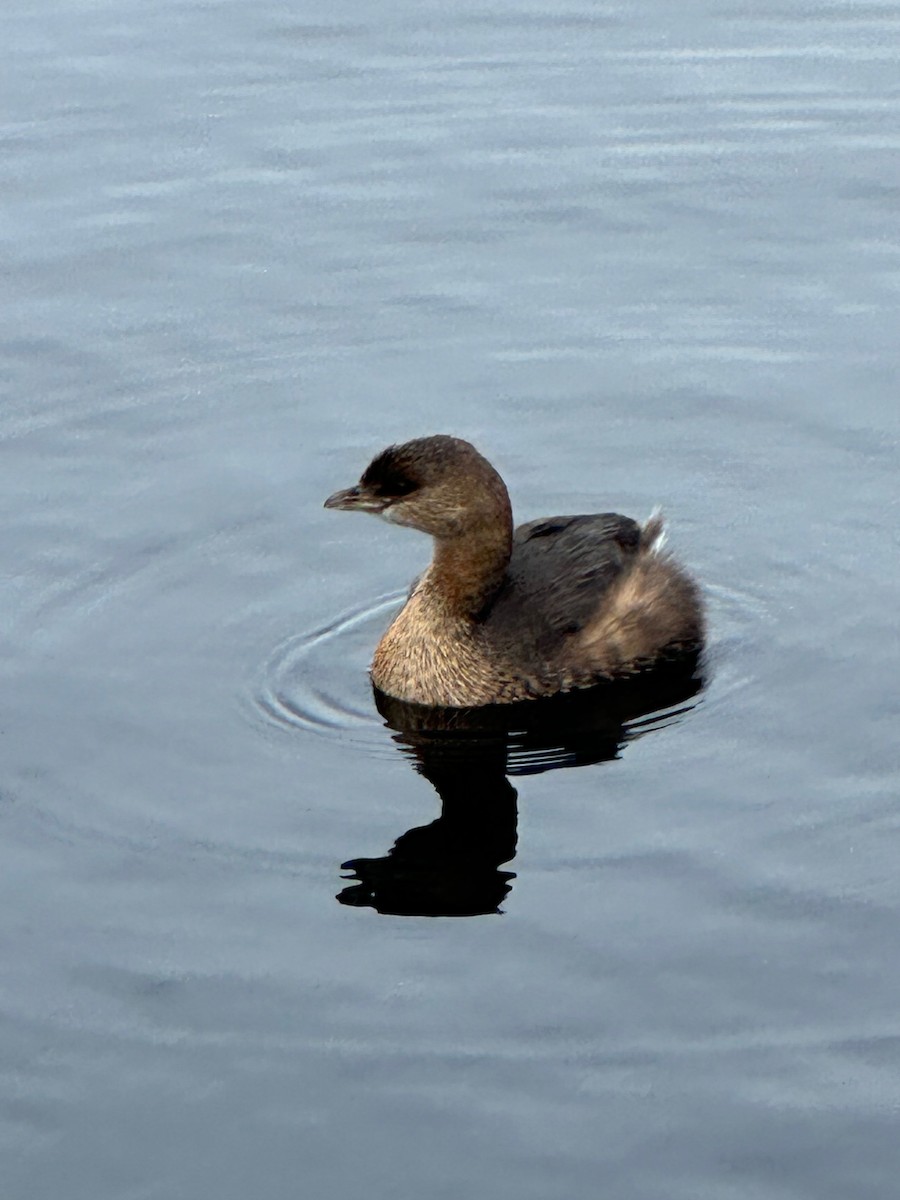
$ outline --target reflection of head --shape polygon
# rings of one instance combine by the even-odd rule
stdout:
[[[501,770],[487,768],[485,763],[435,760],[417,763],[417,768],[433,785],[442,799],[442,815],[430,824],[412,829],[401,835],[388,855],[381,858],[353,860],[342,865],[360,882],[338,894],[342,903],[376,908],[379,912],[400,915],[463,916],[497,913],[515,875],[497,868],[514,856],[516,845],[516,792]]]

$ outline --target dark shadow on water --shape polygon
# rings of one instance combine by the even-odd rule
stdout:
[[[443,805],[437,820],[403,833],[384,857],[352,859],[342,865],[354,881],[336,897],[344,905],[373,908],[386,915],[471,916],[498,912],[516,875],[499,868],[515,856],[517,836],[517,794],[508,777],[593,764],[617,758],[626,743],[671,723],[691,709],[703,683],[696,657],[671,663],[631,679],[545,700],[467,710],[430,708],[408,704],[375,691],[375,702],[399,749],[436,790]]]

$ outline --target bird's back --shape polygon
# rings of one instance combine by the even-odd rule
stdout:
[[[662,648],[660,640],[674,644],[689,643],[697,634],[698,601],[691,581],[667,556],[654,553],[661,542],[662,522],[654,517],[646,526],[618,513],[543,518],[517,527],[505,584],[484,617],[485,634],[540,688],[541,675],[562,676],[566,686],[581,686],[592,679],[633,669],[640,659]]]
[[[492,629],[517,638],[520,645],[535,644],[544,652],[549,652],[557,641],[572,637],[590,621],[605,594],[637,555],[641,540],[641,528],[635,520],[613,513],[543,518],[520,526],[514,532],[512,552],[504,587],[494,601],[486,622]]]

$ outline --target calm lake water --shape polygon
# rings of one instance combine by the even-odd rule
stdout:
[[[297,3],[12,2],[1,49],[3,234],[0,893],[4,950],[0,992],[0,1190],[6,1200],[278,1200],[286,1196],[530,1200],[895,1200],[900,1162],[898,465],[900,337],[900,8],[884,2],[555,3],[551,1]],[[519,520],[558,512],[667,509],[674,548],[705,584],[712,632],[703,690],[558,729],[557,739],[494,741],[470,759],[436,763],[386,727],[367,686],[367,658],[399,594],[429,556],[422,537],[320,507],[386,443],[440,430],[473,439],[507,478]]]

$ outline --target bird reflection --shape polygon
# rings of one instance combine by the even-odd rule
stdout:
[[[336,896],[342,904],[373,908],[386,915],[471,916],[498,912],[516,874],[500,868],[514,858],[517,839],[517,794],[508,777],[608,761],[617,757],[626,743],[675,721],[690,709],[703,684],[696,656],[672,662],[628,680],[541,700],[464,710],[422,707],[397,700],[374,689],[376,705],[401,752],[409,758],[417,772],[430,781],[442,801],[438,819],[403,833],[385,857],[349,859],[342,867],[353,881]]]

